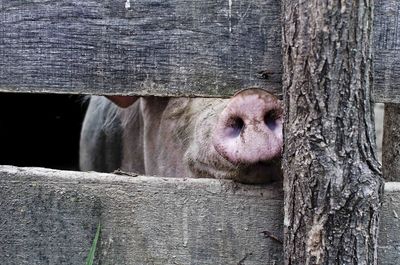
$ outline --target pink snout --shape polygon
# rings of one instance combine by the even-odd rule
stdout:
[[[280,101],[274,96],[260,89],[254,89],[250,90],[245,90],[234,96],[230,101],[219,117],[213,137],[213,145],[218,153],[233,164],[251,164],[273,160],[281,156],[283,140],[282,133],[282,107]]]

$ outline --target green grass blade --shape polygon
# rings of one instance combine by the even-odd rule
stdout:
[[[92,245],[90,249],[89,253],[86,260],[86,265],[93,265],[94,260],[95,252],[99,238],[101,227],[100,222],[97,227],[97,228],[94,240],[93,239]]]

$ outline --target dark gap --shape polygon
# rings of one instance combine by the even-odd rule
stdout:
[[[84,96],[75,95],[41,94],[0,93],[0,165],[30,166],[69,170],[79,170],[79,144],[80,132],[87,105],[84,101]]]

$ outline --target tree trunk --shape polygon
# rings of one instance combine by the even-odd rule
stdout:
[[[372,0],[310,1],[283,0],[283,60],[284,70],[283,81],[285,112],[285,143],[283,159],[285,200],[285,264],[377,264],[377,237],[380,205],[383,186],[380,165],[377,159],[373,120],[373,107],[371,103],[372,69]]]
[[[385,104],[384,125],[383,148],[382,153],[383,175],[386,181],[400,181],[400,104]]]

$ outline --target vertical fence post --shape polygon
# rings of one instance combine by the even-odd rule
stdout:
[[[384,124],[382,154],[383,175],[386,181],[400,181],[400,105],[398,104],[386,103],[385,105]]]
[[[284,70],[283,81],[285,112],[285,143],[283,159],[285,200],[285,216],[284,220],[285,232],[285,264],[376,264],[377,236],[380,206],[383,185],[380,166],[377,160],[371,100],[372,70],[372,26],[373,0],[298,1],[294,0],[283,0],[283,60]]]

